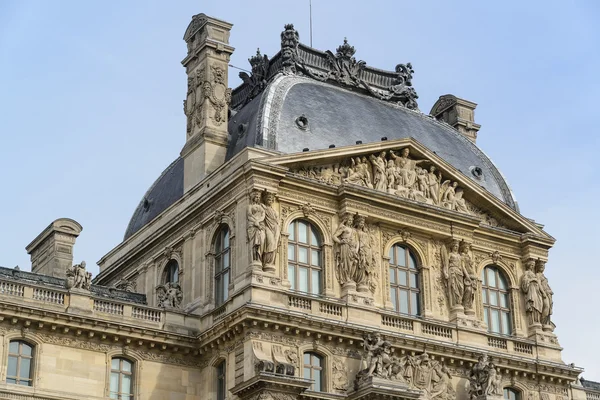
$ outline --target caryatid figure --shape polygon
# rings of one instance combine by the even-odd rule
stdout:
[[[247,238],[252,250],[252,261],[260,263],[262,266],[262,257],[264,252],[265,240],[265,209],[261,203],[261,192],[255,188],[250,194],[250,203],[247,208]]]
[[[263,207],[265,216],[264,219],[264,238],[265,236],[262,258],[263,268],[273,270],[274,268],[275,255],[278,247],[280,236],[280,227],[278,214],[272,206],[276,196],[272,193],[265,191],[263,195]]]

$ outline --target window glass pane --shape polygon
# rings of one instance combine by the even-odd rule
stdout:
[[[406,272],[402,270],[398,270],[398,276],[399,280],[398,281],[399,285],[406,286],[408,286]]]
[[[498,305],[498,293],[490,290],[488,293],[489,297],[489,304],[496,306]]]
[[[122,380],[121,393],[126,394],[131,394],[131,376],[129,375],[122,375]]]
[[[507,335],[511,333],[510,330],[510,325],[509,314],[506,312],[501,312],[502,320],[502,333]]]
[[[417,315],[419,314],[419,310],[418,293],[414,292],[412,292],[410,293],[411,297],[411,307],[410,314],[413,315]]]
[[[322,361],[321,357],[318,356],[313,354],[312,357],[313,358],[312,365],[320,367],[322,366]]]
[[[9,345],[9,353],[14,354],[19,354],[19,348],[18,350],[19,344],[20,343],[16,341],[12,341]]]
[[[491,268],[486,268],[488,277],[488,286],[491,287],[497,287],[495,270]]]
[[[391,265],[396,265],[395,258],[395,248],[393,245],[390,249],[389,253],[390,261],[389,261]]]
[[[390,283],[393,284],[397,283],[396,282],[395,275],[395,269],[393,268],[389,268],[390,279]]]
[[[295,260],[295,246],[290,244],[288,244],[288,260]]]
[[[321,391],[321,372],[323,371],[315,371],[314,377],[313,378],[315,382],[314,385],[313,390],[316,391]]]
[[[297,289],[296,284],[296,278],[295,269],[293,265],[288,265],[288,279],[291,285],[291,289]]]
[[[310,353],[304,353],[303,357],[303,361],[305,365],[310,365]]]
[[[16,384],[16,379],[7,378],[7,383],[12,384]]]
[[[485,279],[485,270],[486,272],[485,268],[483,271],[482,269],[481,275],[481,279],[484,285],[487,285],[487,283]]]
[[[486,308],[484,310],[484,320],[485,324],[489,327],[489,321],[488,316],[489,310],[490,309]]]
[[[414,269],[416,269],[416,263],[415,259],[413,255],[409,253],[409,268]]]
[[[21,343],[21,354],[27,356],[31,356],[32,354],[32,347],[28,345],[25,343]]]
[[[293,221],[288,227],[289,238],[287,239],[290,241],[295,241],[295,224]]]
[[[298,261],[302,263],[308,264],[308,249],[303,247],[298,246]]]
[[[226,227],[225,230],[223,242],[223,249],[229,248],[230,246],[229,242],[230,234],[229,236],[229,231]]]
[[[311,251],[311,265],[317,266],[319,267],[321,266],[320,259],[319,251],[314,249],[312,250]]]
[[[17,375],[17,358],[15,357],[9,356],[8,359],[8,363],[7,376],[16,377]]]
[[[408,306],[408,291],[404,290],[400,290],[400,312],[408,314],[409,313]]]
[[[229,276],[229,272],[223,274],[223,300],[229,299],[228,298],[228,294]]]
[[[390,296],[392,304],[393,304],[394,310],[398,311],[398,308],[396,294],[396,290],[395,288],[391,288],[390,291]]]
[[[223,267],[224,269],[229,267],[230,263],[230,255],[229,251],[226,251],[223,255]]]
[[[491,312],[491,331],[496,333],[500,333],[500,324],[499,311],[497,310],[492,309]]]
[[[122,360],[122,371],[127,372],[131,372],[132,363],[126,360]]]
[[[20,380],[18,384],[22,386],[29,386],[32,384],[29,381],[25,380]]]
[[[219,252],[223,249],[222,242],[222,238],[220,232],[219,233],[216,238],[215,243],[215,250],[217,253]]]
[[[304,367],[303,372],[303,377],[306,379],[311,379],[310,375],[311,369],[306,367]]]
[[[117,393],[118,391],[118,383],[119,375],[120,374],[112,372],[110,376],[110,391],[113,392]]]
[[[485,304],[489,304],[488,299],[488,295],[487,297],[488,291],[487,289],[483,288],[482,291],[483,303]]]
[[[316,270],[311,270],[312,277],[311,284],[311,293],[314,294],[319,294],[320,292],[320,271]]]
[[[218,273],[223,270],[222,265],[223,265],[222,258],[221,256],[217,256],[215,259],[215,273]]]
[[[417,275],[414,273],[410,273],[410,287],[413,288],[417,288]]]
[[[315,246],[319,246],[320,244],[320,240],[319,242],[318,238],[315,233],[315,230],[311,227],[310,231],[311,235],[311,245]]]
[[[113,358],[111,361],[111,369],[114,370],[120,370],[119,361],[119,359],[117,358]]]
[[[19,376],[20,379],[29,379],[30,377],[31,358],[21,358]]]
[[[398,266],[406,266],[406,253],[404,248],[399,246],[397,246],[397,257],[398,257],[396,261]]]
[[[499,294],[500,298],[500,306],[506,308],[508,308],[508,294],[503,294],[501,293]]]
[[[300,266],[299,271],[299,276],[298,289],[301,291],[308,292],[308,269]]]
[[[506,290],[507,287],[506,282],[503,276],[499,272],[498,277],[498,287],[502,289]]]
[[[308,243],[308,227],[306,223],[302,221],[298,221],[298,242],[304,243]]]

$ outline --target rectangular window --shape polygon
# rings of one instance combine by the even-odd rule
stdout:
[[[403,313],[408,314],[409,312],[409,307],[408,309],[409,303],[409,298],[408,291],[404,290],[400,290],[400,312]]]

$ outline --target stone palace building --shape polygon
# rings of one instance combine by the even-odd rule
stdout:
[[[259,52],[250,58],[251,74],[240,73],[244,83],[233,90],[227,87],[231,24],[199,13],[193,17],[184,35],[188,51],[183,61],[188,83],[183,109],[188,121],[181,152],[149,189],[133,214],[122,243],[100,259],[100,273],[92,279],[83,262],[73,264],[72,250],[83,227],[71,219],[56,219],[27,246],[32,272],[0,268],[0,399],[257,400],[324,399],[525,400],[600,400],[600,384],[579,379],[582,369],[564,363],[552,320],[553,292],[543,270],[554,239],[539,224],[521,214],[505,178],[476,143],[479,126],[474,119],[475,103],[449,95],[441,96],[428,114],[419,111],[411,64],[398,64],[392,72],[372,67],[354,57],[355,49],[346,40],[334,51],[320,51],[304,45],[292,24],[283,27],[280,52],[270,57]]]

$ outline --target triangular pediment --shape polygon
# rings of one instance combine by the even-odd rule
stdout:
[[[529,233],[550,238],[538,225],[523,216],[483,188],[481,184],[468,177],[423,145],[412,138],[381,142],[291,154],[268,158],[267,162],[287,167],[291,175],[332,186],[352,185],[392,195],[401,201],[425,205],[478,218],[483,226],[506,229],[520,233]],[[469,171],[476,179],[478,171]]]

